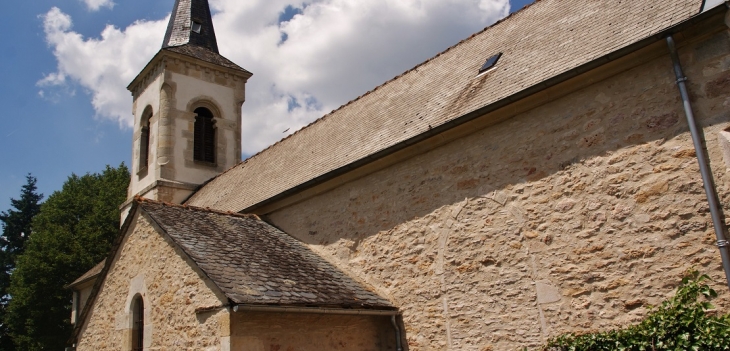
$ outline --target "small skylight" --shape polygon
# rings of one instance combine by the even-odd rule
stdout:
[[[498,54],[491,56],[493,57],[488,58],[484,65],[481,67],[478,74],[482,74],[488,71],[493,68],[501,57],[503,53],[498,53]]]
[[[201,33],[202,25],[201,23],[194,21],[192,21],[191,30],[196,33],[200,34]]]

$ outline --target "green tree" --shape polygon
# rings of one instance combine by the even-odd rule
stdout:
[[[107,256],[118,232],[120,215],[119,206],[125,199],[129,179],[129,171],[123,163],[117,168],[107,167],[101,174],[73,175],[64,183],[62,190],[54,192],[41,207],[41,212],[33,219],[33,234],[28,240],[25,252],[18,257],[16,269],[11,280],[10,291],[12,298],[5,320],[18,349],[31,351],[40,350],[62,350],[71,332],[70,316],[71,310],[71,293],[63,288]]]
[[[29,174],[26,178],[26,183],[21,189],[20,199],[11,199],[12,209],[0,213],[0,221],[2,221],[2,234],[0,238],[0,287],[0,321],[5,316],[10,297],[8,293],[11,274],[15,268],[16,257],[23,252],[27,240],[31,232],[31,220],[40,212],[40,205],[43,195],[37,193],[37,179]],[[13,343],[6,325],[3,323],[0,327],[0,350],[15,350]]]

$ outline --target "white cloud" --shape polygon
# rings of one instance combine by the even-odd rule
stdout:
[[[217,11],[214,20],[220,49],[223,55],[254,73],[247,87],[247,100],[244,105],[243,152],[249,154],[254,153],[352,99],[368,91],[492,23],[509,12],[509,0],[317,0],[304,2],[291,0],[211,0],[211,6]],[[46,37],[58,61],[58,71],[45,76],[38,84],[45,87],[72,82],[88,90],[98,116],[118,121],[124,126],[132,125],[131,98],[125,87],[159,49],[167,21],[137,22],[122,30],[108,25],[99,39],[85,38],[71,30],[71,18],[54,7],[44,17]],[[288,22],[278,23],[279,16],[288,5],[301,11]]]
[[[47,88],[57,86],[62,90],[69,80],[85,89],[90,93],[92,105],[99,117],[118,121],[122,127],[130,127],[133,122],[130,114],[131,108],[131,98],[126,86],[136,75],[156,52],[163,38],[165,27],[164,20],[152,22],[139,21],[127,27],[124,31],[109,25],[102,32],[100,38],[91,39],[85,38],[71,30],[72,24],[71,18],[55,7],[43,16],[46,40],[52,48],[58,62],[57,72],[46,75],[37,85]]]
[[[66,78],[65,74],[61,73],[52,73],[47,75],[44,78],[36,83],[39,87],[58,86],[65,84],[66,82]]]
[[[115,3],[111,0],[82,0],[90,11],[98,11],[100,8],[105,7],[110,9],[114,7]]]

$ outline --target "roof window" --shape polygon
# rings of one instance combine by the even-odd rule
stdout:
[[[501,52],[488,58],[484,65],[481,67],[478,74],[482,74],[488,71],[494,67],[503,54]]]
[[[191,28],[192,31],[199,34],[201,33],[202,25],[201,23],[194,21],[192,21]]]

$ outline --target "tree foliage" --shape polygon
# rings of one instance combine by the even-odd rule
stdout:
[[[31,220],[40,212],[40,205],[43,195],[37,193],[37,179],[30,174],[26,176],[26,183],[21,189],[21,195],[19,199],[11,199],[11,206],[14,208],[0,213],[0,221],[2,221],[3,234],[0,238],[0,248],[4,252],[14,256],[22,253],[26,239],[31,234]]]
[[[27,239],[31,233],[31,220],[40,212],[40,203],[44,195],[37,193],[37,179],[29,174],[26,178],[26,183],[21,189],[20,199],[11,199],[12,209],[0,213],[0,221],[2,221],[2,236],[0,236],[0,285],[0,321],[5,316],[10,297],[8,293],[11,275],[14,269],[17,256],[23,253]],[[4,323],[0,327],[0,349],[8,351],[15,349],[7,327]]]
[[[706,300],[717,297],[717,293],[704,282],[710,278],[695,271],[690,271],[678,289],[676,295],[653,310],[640,324],[617,330],[579,335],[573,334],[565,334],[550,340],[544,350],[558,351],[607,350],[646,351],[663,350],[730,350],[730,315],[712,316],[706,312],[714,307]]]
[[[24,350],[62,350],[70,333],[71,293],[63,288],[104,259],[109,252],[119,229],[120,212],[118,207],[125,200],[129,176],[128,168],[123,164],[116,168],[108,166],[101,174],[72,175],[64,184],[62,190],[54,192],[41,207],[41,211],[33,220],[33,234],[28,240],[25,252],[18,257],[16,269],[11,280],[10,293],[13,297],[5,319],[18,348]]]

